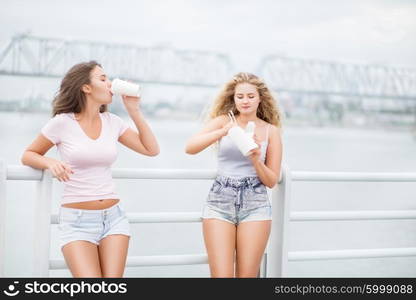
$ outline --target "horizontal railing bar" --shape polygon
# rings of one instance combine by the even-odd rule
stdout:
[[[320,172],[298,171],[291,171],[293,181],[347,181],[370,182],[416,182],[416,173],[387,173],[365,172]],[[116,168],[112,170],[113,178],[120,179],[195,179],[199,180],[210,179],[214,179],[217,173],[216,170],[204,169],[143,169],[121,168]],[[26,166],[12,165],[7,167],[7,180],[41,180],[43,172]]]
[[[416,248],[382,248],[378,249],[351,249],[335,250],[313,251],[288,251],[288,261],[300,261],[323,260],[351,259],[360,258],[374,258],[397,257],[401,257],[416,256]]]
[[[320,172],[298,171],[292,171],[291,173],[293,181],[338,181],[373,182],[416,182],[416,173],[412,173],[398,172],[394,173],[388,172]]]
[[[127,267],[142,266],[156,266],[179,265],[185,265],[208,264],[208,258],[206,254],[192,254],[190,255],[174,255],[152,256],[135,256],[128,258],[127,263]]]
[[[197,180],[214,179],[217,173],[216,170],[206,169],[142,169],[120,168],[116,168],[112,170],[113,178],[118,179],[193,179]],[[13,165],[7,167],[7,180],[32,180],[39,181],[42,177],[42,171],[34,169],[30,167],[24,166]]]
[[[11,165],[12,166],[7,166],[7,180],[32,180],[39,181],[42,179],[43,173],[41,170],[39,170],[29,167],[25,166]]]
[[[124,168],[122,169],[113,169],[113,178],[122,179],[214,179],[217,173],[216,170],[194,169],[130,169]]]
[[[331,221],[354,220],[386,220],[409,219],[416,219],[416,210],[386,210],[382,211],[372,210],[365,210],[363,211],[295,211],[290,214],[290,221]]]
[[[155,213],[151,212],[149,213],[125,213],[130,223],[189,223],[200,222],[202,221],[200,212],[159,212]],[[57,219],[59,218],[57,214],[51,214],[51,224],[58,224],[59,220]]]
[[[200,222],[202,221],[201,216],[201,212],[160,212],[158,213],[127,213],[127,217],[130,223],[185,223]]]
[[[407,211],[403,210],[395,210],[377,211],[368,210],[364,211],[302,211],[292,212],[290,215],[290,221],[298,222],[303,221],[331,221],[354,220],[386,220],[409,219],[416,219],[416,210],[411,210]],[[147,213],[126,213],[130,223],[185,223],[200,222],[202,221],[200,212],[151,212]],[[51,224],[58,224],[58,214],[51,214]]]
[[[208,263],[208,259],[206,254],[189,254],[187,255],[170,255],[148,256],[128,256],[126,264],[127,267],[156,266],[181,265],[189,265],[206,264]],[[53,259],[49,260],[50,270],[67,269],[67,265],[63,259]]]

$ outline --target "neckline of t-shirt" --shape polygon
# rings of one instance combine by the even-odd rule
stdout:
[[[101,128],[99,136],[95,139],[94,139],[87,135],[87,134],[83,129],[78,121],[75,116],[75,112],[74,114],[73,111],[71,116],[74,122],[76,122],[76,123],[78,127],[82,132],[83,134],[88,140],[93,141],[98,141],[102,136],[104,128],[104,124],[102,116],[102,113],[99,113],[101,124]]]

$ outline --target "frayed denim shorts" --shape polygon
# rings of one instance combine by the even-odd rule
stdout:
[[[119,203],[107,209],[97,210],[89,210],[60,207],[59,220],[59,227],[60,243],[61,247],[73,241],[87,241],[98,245],[101,240],[109,235],[118,234],[129,236],[131,237],[129,223],[124,210],[121,207]]]
[[[236,225],[240,223],[250,221],[271,220],[272,215],[270,203],[265,185],[260,181],[258,177],[249,177],[235,178],[223,176],[217,176],[210,190],[202,215],[203,219],[214,218],[229,222]]]

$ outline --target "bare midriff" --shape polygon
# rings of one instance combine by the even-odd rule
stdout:
[[[106,209],[115,205],[116,204],[121,200],[117,199],[104,199],[102,200],[97,200],[81,202],[77,202],[64,204],[62,205],[63,207],[79,209],[91,210],[95,210]]]

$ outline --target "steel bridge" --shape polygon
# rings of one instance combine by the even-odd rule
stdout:
[[[231,67],[229,58],[221,53],[186,50],[178,50],[167,47],[141,47],[134,45],[61,39],[44,38],[27,35],[18,35],[13,38],[5,49],[0,54],[0,75],[8,75],[46,77],[61,77],[73,65],[81,61],[96,60],[104,66],[111,77],[120,77],[144,83],[210,87],[216,86],[231,76],[230,71]]]
[[[140,47],[136,45],[118,44],[63,39],[43,38],[22,34],[13,37],[5,49],[0,52],[0,74],[9,75],[56,77],[60,77],[75,63],[88,60],[96,60],[103,64],[111,75],[153,83],[203,86],[216,86],[227,80],[234,72],[230,57],[221,53],[187,50],[177,50],[167,47]],[[380,65],[358,65],[334,62],[290,58],[279,56],[268,56],[263,58],[258,67],[258,72],[275,90],[299,93],[342,95],[365,97],[403,99],[416,100],[416,69],[397,68]]]
[[[299,93],[316,94],[320,95],[324,94],[371,98],[383,98],[407,100],[416,100],[416,69],[404,68],[396,68],[380,65],[361,65],[291,58],[275,56],[268,56],[262,60],[259,70],[263,77],[272,85],[273,89],[283,91]]]
[[[292,58],[277,56],[268,56],[263,58],[259,66],[259,74],[271,85],[272,89],[288,96],[286,103],[291,102],[292,107],[309,107],[309,112],[315,115],[314,119],[320,124],[327,123],[324,119],[337,123],[342,122],[346,112],[355,114],[362,115],[373,123],[386,122],[390,124],[407,124],[416,128],[416,69],[390,67],[382,65],[363,65]],[[292,109],[293,113],[296,114],[296,108]]]
[[[46,77],[61,77],[73,65],[81,61],[97,60],[104,66],[110,77],[119,77],[142,83],[180,86],[185,87],[198,87],[217,88],[230,78],[236,71],[233,66],[231,57],[225,54],[207,51],[181,50],[164,47],[141,47],[136,45],[118,44],[65,39],[44,38],[23,34],[13,37],[9,43],[0,53],[0,75]],[[362,65],[283,57],[284,56],[266,56],[259,62],[257,73],[276,91],[289,96],[294,106],[303,107],[312,103],[320,108],[316,110],[337,111],[354,110],[354,106],[363,113],[375,112],[380,113],[386,112],[397,115],[414,115],[416,120],[416,69],[391,67],[383,65]],[[338,104],[333,102],[338,96]]]

